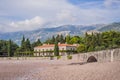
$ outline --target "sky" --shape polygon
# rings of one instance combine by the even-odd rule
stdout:
[[[71,25],[69,24],[76,25],[80,25],[99,24],[103,24],[115,22],[120,22],[120,0],[0,0],[0,32],[11,32],[22,31],[26,31],[35,30],[41,28],[55,27],[63,25]]]

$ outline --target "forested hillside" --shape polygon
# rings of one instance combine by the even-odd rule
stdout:
[[[117,23],[113,23],[105,26],[98,30],[101,31],[107,31],[111,30],[120,31],[120,22],[115,22]]]

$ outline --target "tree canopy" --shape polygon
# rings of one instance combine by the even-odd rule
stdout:
[[[97,51],[101,50],[108,49],[120,48],[120,32],[114,31],[107,31],[105,32],[90,34],[85,33],[84,37],[76,36],[66,35],[68,36],[59,35],[53,36],[45,41],[44,43],[55,44],[55,46],[54,51],[56,56],[60,55],[59,54],[59,50],[58,43],[62,43],[75,44],[79,44],[79,46],[77,48],[77,52],[82,52]],[[8,53],[8,56],[14,56],[14,53],[18,52],[22,53],[21,52],[26,54],[26,52],[32,52],[34,49],[34,47],[39,46],[41,46],[43,44],[40,40],[39,38],[37,41],[36,41],[32,43],[30,41],[28,37],[27,39],[23,36],[21,41],[21,45],[19,46],[11,40],[0,40],[0,56],[3,53]]]

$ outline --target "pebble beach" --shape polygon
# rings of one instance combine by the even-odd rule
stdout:
[[[65,60],[1,60],[0,63],[0,80],[120,80],[120,61],[110,62],[102,62],[88,63],[84,63],[77,61],[69,60],[63,61]]]

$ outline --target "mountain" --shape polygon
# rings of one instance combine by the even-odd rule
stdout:
[[[105,26],[99,29],[99,31],[103,31],[101,32],[111,30],[120,31],[120,22],[114,22],[116,23],[112,23]]]
[[[54,36],[58,34],[63,34],[64,36],[68,34],[72,35],[72,36],[76,35],[80,35],[78,36],[82,35],[87,31],[94,30],[103,31],[112,30],[116,30],[120,31],[120,23],[114,23],[110,24],[107,24],[109,25],[103,24],[87,25],[63,25],[58,27],[48,28],[42,28],[35,30],[31,31],[27,31],[13,32],[4,33],[0,33],[0,39],[7,40],[11,39],[12,40],[18,44],[20,44],[23,34],[26,38],[29,38],[31,42],[38,40],[36,39],[41,39],[42,43],[43,42],[48,38],[51,38],[54,34]]]
[[[41,39],[41,41],[43,41],[47,39],[48,38],[50,38],[54,35],[60,34],[67,35],[67,34],[74,35],[81,35],[85,32],[90,30],[94,30],[100,28],[98,27],[103,26],[101,24],[99,25],[85,25],[87,26],[81,25],[65,25],[57,27],[51,28],[42,28],[37,30],[29,31],[14,32],[4,33],[0,33],[0,39],[7,40],[11,39],[17,43],[20,44],[23,34],[26,38],[29,38],[32,42],[38,40],[36,39]]]

